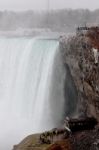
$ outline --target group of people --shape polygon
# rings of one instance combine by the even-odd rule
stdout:
[[[62,134],[63,135],[62,138],[68,138],[71,134],[71,130],[69,126],[69,117],[66,117],[64,121],[64,127],[57,129],[59,128],[55,128],[49,131],[45,132],[40,135],[40,142],[48,144],[53,143],[53,142],[56,137],[57,140],[60,135],[60,138]]]

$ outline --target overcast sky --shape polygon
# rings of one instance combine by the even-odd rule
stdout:
[[[50,9],[55,9],[70,8],[76,9],[77,8],[87,8],[93,10],[99,8],[99,0],[4,0],[0,0],[0,10],[7,10],[5,9],[12,10],[18,10],[16,11],[21,10],[36,9],[40,10],[43,9],[47,9],[48,7],[48,1],[50,2]]]

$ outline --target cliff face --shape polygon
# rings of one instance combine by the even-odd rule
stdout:
[[[69,39],[63,38],[61,41],[60,47],[61,49],[64,61],[64,63],[68,64],[76,86],[78,91],[78,116],[93,116],[99,119],[99,50],[98,48],[99,34],[97,34],[96,29],[95,31],[92,27],[85,35],[77,35],[70,38]],[[94,48],[97,52],[96,56],[95,58]],[[94,37],[92,37],[93,33],[94,33]],[[98,41],[95,40],[97,39]]]

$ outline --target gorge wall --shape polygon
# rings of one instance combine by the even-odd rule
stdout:
[[[78,35],[75,35],[69,38],[63,37],[65,38],[61,39],[60,47],[63,55],[65,65],[66,64],[68,64],[69,67],[77,89],[78,95],[78,112],[79,116],[85,117],[88,116],[93,116],[98,119],[99,119],[99,48],[98,44],[99,38],[98,29],[94,27],[95,28],[92,28],[83,35],[82,34]],[[98,52],[97,53],[97,63],[96,61],[93,49],[96,48]]]

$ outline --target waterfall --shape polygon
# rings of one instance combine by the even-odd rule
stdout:
[[[64,66],[61,53],[59,47],[58,41],[49,39],[21,38],[6,38],[2,37],[4,38],[0,38],[0,150],[11,150],[13,146],[21,141],[25,137],[30,134],[36,133],[51,129],[55,127],[58,127],[62,125],[65,115],[67,114],[69,115],[75,112],[77,101],[77,95],[75,87],[68,67]]]
[[[65,70],[62,62],[61,57],[59,57],[57,67],[53,68],[55,64],[55,57],[59,52],[58,45],[59,45],[58,41],[52,40],[41,39],[23,38],[0,38],[0,150],[11,150],[12,146],[16,144],[26,136],[30,134],[47,130],[61,125],[61,122],[64,116],[64,108],[65,110],[64,103],[65,105],[64,90]],[[57,78],[53,80],[54,74],[57,74]],[[56,82],[58,82],[54,86],[54,88],[51,86]],[[55,89],[55,94],[53,93]]]

